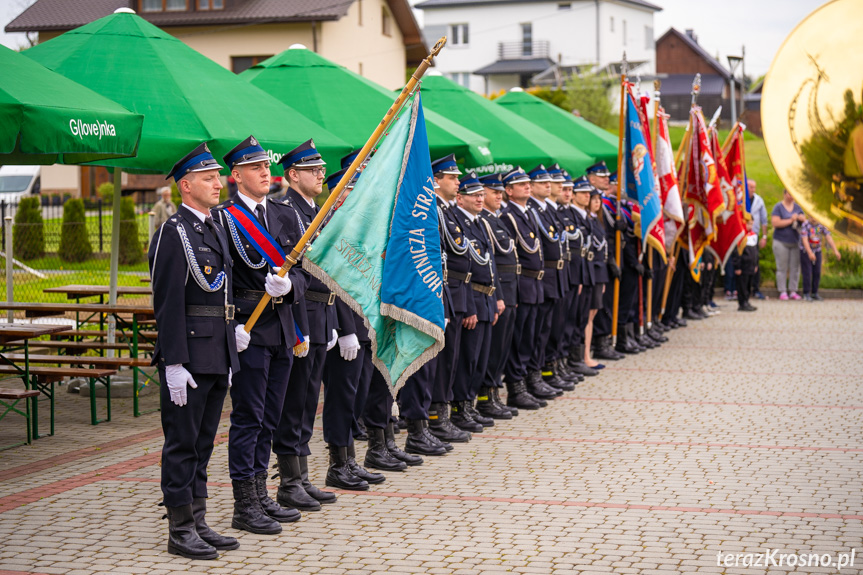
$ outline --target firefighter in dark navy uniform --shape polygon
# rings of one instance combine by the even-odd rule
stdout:
[[[312,278],[303,297],[294,303],[294,317],[298,319],[301,331],[308,339],[308,355],[295,357],[280,419],[273,441],[273,449],[276,454],[281,481],[276,500],[283,506],[312,511],[320,510],[320,504],[334,503],[337,499],[334,493],[317,489],[308,479],[308,457],[311,453],[308,445],[313,433],[313,425],[318,403],[326,354],[336,343],[335,294],[318,279]],[[313,140],[308,140],[282,157],[280,161],[289,185],[284,202],[295,210],[303,233],[320,210],[314,200],[322,192],[325,173],[325,163],[315,147]],[[347,449],[330,451],[331,457],[347,458]]]
[[[463,230],[466,246],[471,259],[471,279],[470,284],[477,320],[473,326],[463,328],[453,387],[453,399],[451,421],[463,430],[481,432],[483,428],[493,426],[495,420],[476,411],[474,401],[478,395],[486,369],[490,352],[492,324],[496,322],[499,314],[504,308],[503,299],[499,300],[495,295],[501,291],[499,278],[496,270],[492,244],[483,223],[477,218],[483,207],[484,187],[472,170],[460,182],[456,207],[450,211]]]
[[[174,178],[182,198],[178,211],[162,225],[150,246],[148,256],[158,334],[153,356],[160,374],[161,420],[165,439],[161,458],[162,488],[169,525],[168,552],[192,559],[216,559],[220,550],[236,549],[239,545],[236,539],[220,535],[208,527],[205,520],[207,492],[207,466],[211,455],[224,401],[233,376],[241,367],[236,353],[245,349],[249,342],[248,333],[234,319],[231,261],[225,231],[210,217],[210,209],[218,204],[220,191],[219,166],[204,143],[175,164],[168,177]]]
[[[520,272],[515,241],[499,217],[503,193],[505,189],[502,173],[496,173],[479,178],[485,189],[483,204],[484,208],[479,215],[492,242],[495,262],[501,289],[495,292],[495,296],[504,306],[492,328],[489,358],[485,372],[482,376],[482,386],[478,393],[476,409],[481,414],[494,419],[510,419],[519,413],[517,408],[503,405],[499,395],[499,390],[503,385],[502,378],[505,364],[509,355],[514,331],[516,308],[518,301],[518,277]]]
[[[241,231],[241,223],[232,219],[230,214],[239,211],[258,222],[267,234],[288,254],[302,236],[294,210],[280,202],[267,199],[270,183],[270,168],[267,153],[252,135],[223,157],[238,186],[237,195],[218,207],[218,218],[228,232],[232,258],[235,263],[233,287],[238,320],[245,323],[266,292],[272,298],[255,324],[248,349],[240,354],[241,372],[235,377],[231,391],[232,407],[229,437],[229,473],[234,485],[235,509],[232,527],[260,534],[275,534],[282,531],[279,523],[297,521],[301,516],[296,510],[283,508],[268,496],[267,479],[273,433],[279,420],[293,360],[296,334],[291,304],[302,296],[308,282],[308,275],[297,265],[283,278],[279,277]]]

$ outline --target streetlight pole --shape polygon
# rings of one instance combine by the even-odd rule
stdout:
[[[737,121],[736,106],[735,83],[734,75],[738,65],[742,62],[743,58],[738,56],[729,56],[726,57],[728,59],[731,77],[730,81],[731,95],[730,93],[731,115],[731,124],[733,125]]]

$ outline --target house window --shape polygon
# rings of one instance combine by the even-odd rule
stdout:
[[[271,55],[259,55],[255,56],[231,56],[231,68],[234,73],[238,74],[273,56]]]
[[[650,50],[655,47],[654,34],[653,28],[649,26],[645,26],[645,49]]]
[[[610,17],[610,32],[612,32],[612,34],[615,30],[615,27],[614,16]]]
[[[391,37],[392,35],[392,18],[387,8],[382,6],[382,33],[384,36]]]
[[[140,12],[169,12],[184,11],[188,10],[187,0],[140,0]]]
[[[558,9],[561,10],[567,10],[571,8],[571,3],[569,2],[560,2],[562,3],[558,3]]]
[[[450,26],[450,39],[452,45],[467,45],[469,42],[469,29],[468,24],[454,24]]]
[[[198,11],[221,10],[224,8],[224,0],[197,0],[198,4]]]
[[[626,20],[622,20],[622,45],[625,46],[627,45],[627,24]]]
[[[522,34],[522,55],[526,57],[532,56],[532,23],[525,23],[521,24]]]
[[[466,88],[470,89],[470,72],[463,72],[459,73],[450,73],[449,76],[451,80],[460,85]]]

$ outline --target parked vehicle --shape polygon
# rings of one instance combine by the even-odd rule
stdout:
[[[21,198],[39,194],[41,187],[41,166],[21,166],[7,165],[0,167],[0,201],[4,201],[8,203],[18,202]]]

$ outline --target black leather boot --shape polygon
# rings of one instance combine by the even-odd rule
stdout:
[[[624,355],[618,352],[611,346],[610,337],[608,336],[597,336],[592,354],[595,359],[616,360],[622,359]]]
[[[393,456],[387,448],[384,428],[370,427],[367,430],[369,440],[364,462],[364,466],[385,471],[403,471],[407,468],[407,464]]]
[[[358,418],[356,422],[359,430],[357,434],[353,435],[354,440],[359,441],[367,441],[369,437],[367,429],[362,418]]]
[[[624,326],[627,334],[627,339],[641,352],[647,351],[648,348],[642,345],[637,337],[637,329],[634,323]]]
[[[444,448],[447,453],[454,449],[451,444],[439,438],[430,432],[429,424],[429,420],[423,420],[423,433],[433,445],[439,446]],[[446,425],[452,429],[453,433],[461,433],[468,437],[468,441],[470,441],[470,435],[468,432],[464,432],[455,427],[452,423],[447,420]]]
[[[191,507],[194,519],[195,529],[201,539],[208,544],[217,550],[233,550],[239,548],[240,544],[236,538],[221,535],[211,529],[207,524],[205,520],[206,508],[206,498],[195,498],[192,503]]]
[[[203,559],[208,560],[218,558],[218,552],[214,547],[203,540],[197,532],[191,504],[178,507],[166,507],[169,524],[169,537],[167,547],[168,553],[192,559]]]
[[[659,346],[658,344],[641,332],[640,327],[635,324],[631,324],[634,337],[636,343],[643,348],[648,349],[652,349]]]
[[[570,367],[565,357],[562,357],[557,360],[557,366],[562,378],[566,380],[569,380],[576,384],[584,381],[585,377],[583,374],[578,373]]]
[[[541,402],[527,391],[524,381],[506,382],[508,393],[506,404],[511,407],[515,407],[519,409],[536,410],[548,404],[543,401]]]
[[[318,511],[322,508],[320,502],[309,495],[303,486],[299,456],[293,455],[277,455],[277,464],[280,481],[277,493],[277,503],[284,508],[292,508],[304,511]]]
[[[528,393],[540,399],[547,400],[553,399],[559,395],[562,395],[563,392],[557,389],[551,387],[544,382],[540,371],[536,371],[532,372],[529,372],[525,383]]]
[[[470,417],[475,421],[479,423],[484,427],[494,427],[494,420],[492,417],[484,415],[478,412],[474,406],[472,400],[465,401],[466,406],[466,410]]]
[[[255,476],[256,488],[260,503],[263,510],[266,515],[280,523],[286,523],[298,521],[301,517],[300,512],[293,508],[284,508],[270,498],[267,489],[267,475],[265,471]]]
[[[455,426],[450,419],[449,409],[449,405],[445,403],[432,403],[429,412],[429,419],[427,429],[430,433],[442,441],[449,443],[465,443],[470,441],[471,437],[470,433]]]
[[[407,453],[398,447],[394,438],[395,426],[391,420],[384,431],[385,437],[385,444],[386,448],[393,457],[403,462],[408,466],[415,466],[422,465],[423,460],[420,456]]]
[[[483,428],[482,424],[473,419],[467,407],[468,401],[457,401],[452,403],[450,419],[453,425],[464,431],[477,433],[482,432]]]
[[[282,528],[280,524],[265,513],[260,502],[255,478],[244,480],[232,480],[234,499],[234,512],[231,527],[253,533],[273,535],[281,532]]]
[[[615,349],[618,352],[631,355],[640,353],[640,349],[634,341],[630,339],[627,329],[627,325],[623,324],[618,324],[618,331]]]
[[[353,442],[347,447],[348,455],[347,464],[352,473],[356,476],[370,484],[376,484],[383,483],[386,479],[384,475],[376,473],[370,472],[358,464],[356,460],[355,444]]]
[[[513,417],[511,412],[504,407],[496,403],[493,388],[482,387],[479,391],[476,404],[475,410],[483,416],[494,419],[510,419]]]
[[[328,445],[329,457],[329,466],[325,482],[327,486],[348,490],[364,491],[369,489],[369,485],[365,480],[360,478],[353,474],[348,463],[348,446]]]
[[[649,330],[647,330],[646,334],[657,343],[664,343],[668,341],[668,337],[664,335],[661,328],[656,327],[660,324],[654,323]]]
[[[575,385],[570,381],[564,380],[559,374],[554,362],[548,362],[544,367],[541,373],[543,381],[549,386],[562,392],[565,391],[571,391],[575,389]]]
[[[425,433],[424,420],[420,420],[406,419],[408,435],[405,444],[405,451],[409,454],[415,454],[431,456],[436,456],[445,455],[447,451],[442,445],[438,445],[428,439]]]
[[[584,345],[579,345],[572,348],[570,354],[566,363],[574,373],[584,376],[592,377],[598,375],[598,371],[587,366],[584,362]]]
[[[492,397],[493,402],[497,405],[499,409],[503,411],[507,411],[514,417],[518,416],[519,412],[517,407],[512,406],[508,406],[504,404],[500,397],[500,387],[494,387],[490,389],[490,393]]]
[[[331,504],[336,502],[337,500],[336,494],[331,492],[322,490],[311,484],[308,477],[308,456],[302,455],[298,457],[301,475],[301,485],[308,495],[322,504]]]

